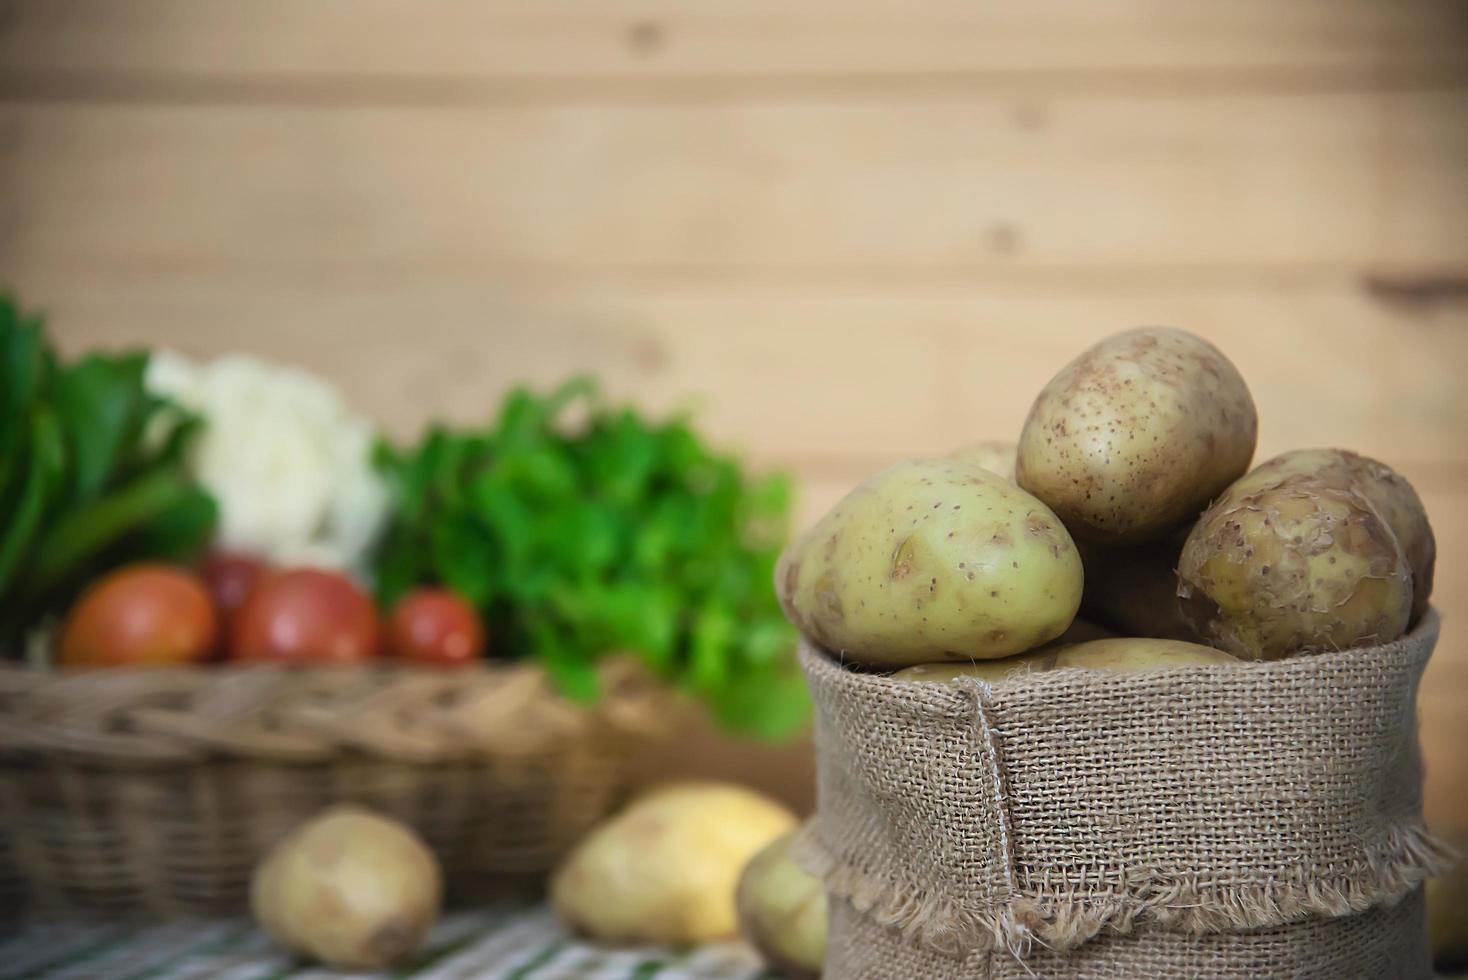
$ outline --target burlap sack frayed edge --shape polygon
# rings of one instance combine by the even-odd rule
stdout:
[[[1014,897],[994,911],[968,909],[952,897],[933,893],[916,881],[877,878],[847,864],[821,841],[819,818],[804,828],[792,853],[798,864],[823,881],[830,892],[879,924],[900,930],[910,941],[949,955],[1001,946],[1017,957],[1027,956],[1035,943],[1057,951],[1076,947],[1105,930],[1127,934],[1143,921],[1181,932],[1218,932],[1273,927],[1317,915],[1338,917],[1397,902],[1428,878],[1443,874],[1458,859],[1455,851],[1431,835],[1421,822],[1388,828],[1383,843],[1364,857],[1362,877],[1311,878],[1302,873],[1296,879],[1274,882],[1267,886],[1234,886],[1224,891],[1199,889],[1195,881],[1156,878],[1127,882],[1125,894],[1085,896],[1041,891]],[[1441,624],[1434,610],[1409,635],[1385,648],[1421,635],[1434,645]],[[1360,655],[1379,648],[1363,648],[1319,657]],[[827,665],[844,671],[837,658],[818,652]],[[982,681],[967,683],[979,699]],[[863,681],[884,679],[856,674]]]
[[[882,926],[900,930],[909,941],[948,955],[958,955],[970,949],[988,950],[997,945],[1009,946],[998,919],[971,914],[946,896],[927,894],[914,882],[872,880],[858,869],[849,866],[830,853],[820,841],[818,821],[810,821],[799,832],[791,851],[792,858],[798,866],[822,882],[831,896],[849,902],[853,908]],[[1011,946],[1016,955],[1025,956],[1028,950]]]
[[[1276,977],[1310,980],[1432,980],[1423,891],[1420,887],[1400,901],[1344,917],[1315,917],[1266,929],[1193,935],[1143,925],[1128,935],[1107,934],[1077,949],[1054,953],[1039,949],[1028,959],[1013,958],[1002,950],[980,949],[951,957],[908,942],[901,932],[884,927],[840,899],[832,900],[826,974],[833,980],[1119,980],[1186,977],[1192,980],[1265,980]]]
[[[899,930],[912,942],[949,955],[1000,947],[1021,958],[1030,955],[1034,944],[1058,950],[1076,947],[1104,931],[1128,934],[1143,920],[1165,928],[1192,933],[1240,931],[1300,921],[1313,915],[1336,917],[1364,912],[1379,906],[1395,904],[1428,879],[1446,872],[1460,856],[1421,827],[1392,828],[1384,857],[1371,859],[1370,887],[1350,879],[1284,881],[1272,888],[1236,888],[1221,897],[1215,890],[1205,895],[1192,882],[1162,881],[1138,883],[1131,892],[1106,900],[1088,899],[1083,903],[1057,896],[1016,898],[997,915],[976,915],[943,896],[925,894],[913,883],[874,881],[830,854],[820,841],[817,823],[811,822],[801,831],[792,855],[800,866],[823,882],[829,892],[881,925]]]

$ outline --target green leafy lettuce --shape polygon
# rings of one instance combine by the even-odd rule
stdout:
[[[652,422],[632,410],[605,405],[590,381],[578,378],[546,396],[520,389],[506,397],[497,420],[486,429],[461,431],[435,425],[410,449],[379,445],[376,459],[394,491],[392,520],[374,566],[379,599],[387,606],[416,584],[440,582],[470,600],[485,618],[494,655],[542,661],[568,697],[596,697],[596,662],[609,654],[633,652],[661,675],[702,697],[731,729],[769,738],[787,736],[802,727],[808,712],[807,696],[792,657],[793,637],[773,594],[772,570],[788,526],[789,482],[781,475],[750,478],[735,459],[710,450],[683,418]]]
[[[92,577],[116,565],[139,559],[189,559],[208,542],[216,519],[215,503],[188,474],[184,457],[202,421],[169,402],[145,389],[146,353],[89,354],[67,363],[48,343],[41,316],[23,314],[14,299],[0,293],[0,651],[13,655],[21,649],[26,633],[50,615],[63,609]]]

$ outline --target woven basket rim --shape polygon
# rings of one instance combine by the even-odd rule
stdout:
[[[485,663],[450,669],[379,661],[356,665],[273,665],[218,663],[185,666],[42,670],[14,665],[0,666],[0,758],[26,762],[49,759],[121,768],[233,758],[287,764],[318,764],[355,756],[427,765],[493,756],[539,754],[587,737],[649,735],[657,730],[667,688],[630,655],[616,655],[599,663],[600,696],[594,703],[576,703],[558,692],[544,667],[532,661]]]

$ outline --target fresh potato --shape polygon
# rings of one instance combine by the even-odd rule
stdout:
[[[1423,504],[1411,484],[1386,464],[1343,449],[1309,449],[1287,452],[1259,465],[1250,473],[1250,478],[1270,479],[1289,474],[1302,474],[1316,477],[1333,487],[1356,490],[1369,501],[1397,537],[1412,572],[1413,584],[1412,617],[1414,621],[1427,609],[1432,591],[1436,551],[1435,539]]]
[[[1180,609],[1176,568],[1185,535],[1171,535],[1159,541],[1128,547],[1114,547],[1077,540],[1085,571],[1085,585],[1080,615],[1111,628],[1126,636],[1162,638],[1190,641],[1198,638]]]
[[[807,980],[821,974],[827,939],[827,903],[824,884],[795,864],[790,855],[795,833],[783,836],[766,846],[749,862],[741,876],[736,897],[741,933],[773,969],[792,980]]]
[[[251,884],[251,907],[260,926],[284,947],[339,968],[379,969],[402,961],[418,948],[434,921],[440,906],[443,880],[434,856],[415,834],[399,824],[356,807],[338,806],[297,828],[274,847],[254,873]]]
[[[1116,638],[1118,633],[1103,625],[1086,619],[1076,618],[1064,632],[1038,649],[1048,649],[1060,646],[1078,644],[1095,640]]]
[[[894,667],[934,660],[988,659],[1023,652],[1058,636],[1073,620],[1082,588],[1082,567],[1073,542],[1058,518],[1042,503],[1000,476],[966,464],[942,459],[906,461],[884,470],[858,487],[782,555],[776,571],[776,587],[788,615],[803,632],[831,650],[868,665]]]
[[[1224,651],[1196,643],[1165,639],[1133,637],[1120,637],[1077,644],[1055,651],[1056,668],[1071,667],[1128,672],[1196,665],[1237,665],[1240,661]]]
[[[961,677],[974,677],[992,684],[1012,673],[1046,669],[1043,665],[1050,662],[1048,658],[1054,656],[1053,648],[1024,655],[985,661],[925,663],[917,664],[899,670],[891,675],[894,679],[942,683]]]
[[[1412,598],[1412,574],[1401,546],[1388,525],[1362,494],[1330,485],[1311,475],[1268,471],[1252,473],[1234,484],[1199,520],[1186,541],[1178,563],[1183,613],[1206,641],[1248,659],[1270,659],[1393,641],[1408,627]]]
[[[1255,447],[1257,419],[1250,393],[1234,366],[1211,344],[1187,332],[1149,327],[1117,334],[1098,343],[1061,370],[1041,391],[1022,429],[1017,455],[1016,481],[1057,512],[1072,534],[1104,543],[1121,544],[1154,540],[1196,516],[1212,499],[1247,469]]]
[[[1051,669],[1059,662],[1051,656],[1064,649],[1103,639],[1116,639],[1118,635],[1109,629],[1089,621],[1077,618],[1060,636],[1027,653],[1016,656],[984,661],[926,663],[913,665],[895,672],[892,676],[910,679],[947,680],[959,676],[976,676],[993,681],[1014,670]]]
[[[965,446],[949,454],[947,458],[987,470],[1012,481],[1014,477],[1015,469],[1016,447],[1014,443],[1001,440],[983,440]]]
[[[960,677],[974,677],[989,683],[995,683],[1016,672],[1042,672],[1064,668],[1081,668],[1119,672],[1130,672],[1196,665],[1234,665],[1242,662],[1222,651],[1193,643],[1165,639],[1118,637],[1055,647],[1016,657],[979,663],[956,664],[946,663],[921,664],[898,671],[892,676],[897,679],[944,682]]]
[[[772,840],[796,828],[796,817],[783,805],[742,787],[715,783],[686,783],[652,791],[597,828],[578,845],[552,877],[550,898],[558,913],[572,929],[608,942],[693,944],[733,937],[737,930],[735,900],[738,879],[748,861]]]

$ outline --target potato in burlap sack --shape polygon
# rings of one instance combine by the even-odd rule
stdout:
[[[1439,621],[1431,611],[1411,634],[1386,645],[1279,661],[1118,673],[1072,669],[1011,675],[992,685],[968,677],[934,685],[861,672],[809,643],[801,655],[816,707],[820,811],[801,840],[801,859],[835,896],[827,971],[832,978],[1022,977],[1213,977],[1426,977],[1419,886],[1448,856],[1423,828],[1415,701],[1419,677],[1438,635]]]

